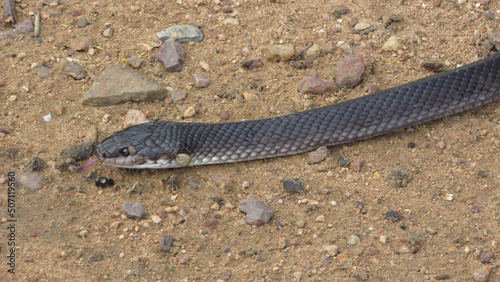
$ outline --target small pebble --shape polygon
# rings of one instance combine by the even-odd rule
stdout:
[[[272,217],[274,215],[274,211],[268,207],[265,203],[255,198],[248,198],[250,199],[245,199],[240,202],[239,208],[242,212],[246,214],[245,223],[258,226],[268,222]]]
[[[368,29],[372,26],[368,23],[366,22],[359,22],[354,25],[354,29],[357,31],[363,31]]]
[[[185,93],[174,90],[172,90],[171,93],[172,101],[174,102],[178,102],[176,101],[182,100],[186,98],[186,94]]]
[[[202,88],[207,87],[211,84],[211,80],[208,78],[204,76],[197,74],[193,74],[193,83],[195,87]]]
[[[495,257],[495,253],[493,252],[489,252],[482,254],[480,257],[480,261],[483,263],[491,263]]]
[[[391,185],[395,188],[402,188],[406,187],[411,179],[411,174],[407,171],[397,167],[395,168],[388,169],[387,178]]]
[[[313,164],[321,162],[327,158],[330,154],[330,150],[327,147],[323,146],[316,150],[309,153],[308,155],[308,159],[307,163],[309,164]]]
[[[108,37],[112,37],[114,33],[114,29],[112,27],[108,27],[103,31],[102,35],[103,33],[103,36]]]
[[[89,25],[90,24],[88,20],[84,17],[82,18],[81,19],[77,21],[76,25],[79,27],[83,28]]]
[[[357,172],[361,170],[364,165],[365,161],[364,159],[360,159],[356,160],[350,163],[350,167],[352,170]]]
[[[310,76],[298,82],[298,86],[297,90],[302,93],[307,94],[323,94],[329,92],[335,92],[339,90],[339,88],[337,84],[333,81],[328,80],[324,80],[315,76]]]
[[[92,39],[89,37],[81,36],[83,37],[79,37],[72,39],[67,46],[73,50],[78,51],[88,50],[91,46],[92,48]]]
[[[401,47],[399,43],[399,39],[395,36],[393,35],[386,41],[382,47],[382,50],[387,51],[385,52],[398,51]]]
[[[489,276],[491,267],[488,264],[477,269],[473,272],[473,277],[474,281],[488,281]]]
[[[126,62],[134,68],[140,68],[144,61],[145,60],[136,56],[132,56],[127,59],[126,58]]]
[[[182,116],[185,118],[189,118],[194,116],[196,114],[196,110],[194,106],[191,106],[189,107],[184,111]]]
[[[294,45],[289,44],[287,45],[268,45],[262,48],[262,52],[265,58],[270,61],[282,61],[287,60],[293,57],[296,53]]]
[[[144,208],[140,202],[129,202],[123,204],[123,209],[125,213],[126,213],[128,217],[133,219],[137,218],[141,219],[140,218],[144,217],[145,213],[146,213]]]
[[[168,252],[171,248],[172,247],[173,237],[170,235],[165,235],[161,241],[160,243],[160,247],[162,251]]]
[[[338,254],[338,246],[334,245],[326,245],[328,246],[324,246],[323,249],[331,256],[337,256]]]
[[[239,23],[238,19],[234,18],[228,18],[223,21],[223,23],[224,25],[229,26],[234,26],[239,25]]]
[[[353,88],[359,84],[362,80],[365,68],[364,62],[361,56],[357,55],[347,55],[344,59],[340,61],[334,69],[335,78],[337,83],[339,87]]]
[[[347,244],[353,245],[361,243],[360,242],[360,240],[358,236],[354,235],[350,235],[347,239]]]
[[[426,230],[426,232],[432,235],[433,235],[437,234],[437,230],[434,229],[430,227],[427,227]]]
[[[201,68],[205,71],[208,72],[210,71],[210,67],[208,63],[204,61],[200,61],[200,63],[199,63]]]

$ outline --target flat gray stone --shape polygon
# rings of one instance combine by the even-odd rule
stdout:
[[[30,33],[28,32],[33,32],[34,28],[34,25],[32,19],[28,19],[16,24],[14,28],[1,33],[0,34],[0,40],[5,40],[11,38],[17,38],[19,34]]]
[[[143,206],[140,202],[128,202],[123,204],[123,209],[129,218],[135,219],[139,219],[144,217],[146,212]]]
[[[179,42],[200,42],[204,39],[202,32],[198,27],[190,25],[176,25],[165,29],[157,33],[156,35],[160,40],[164,41],[169,39],[173,39]]]
[[[92,106],[107,106],[121,104],[128,101],[139,102],[145,102],[165,99],[168,93],[167,89],[154,81],[118,65],[109,65],[95,81],[90,89],[86,93],[81,103]]]
[[[268,222],[272,217],[274,215],[274,211],[268,207],[265,203],[255,198],[248,198],[250,199],[245,199],[240,202],[239,208],[242,212],[246,214],[246,218],[245,221],[247,224],[256,225],[258,226]]]

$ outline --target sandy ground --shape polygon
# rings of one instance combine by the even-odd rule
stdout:
[[[498,102],[472,111],[358,143],[331,148],[331,156],[319,164],[307,165],[307,154],[261,161],[170,170],[129,171],[96,164],[87,172],[113,178],[117,184],[111,188],[98,188],[74,171],[60,171],[51,166],[65,145],[81,142],[92,127],[97,126],[100,140],[121,129],[125,114],[133,108],[145,112],[150,120],[178,120],[184,107],[195,105],[201,110],[186,121],[203,122],[221,122],[221,111],[229,112],[229,121],[270,117],[367,95],[368,84],[375,83],[383,89],[402,84],[431,74],[420,66],[425,62],[442,62],[448,70],[486,56],[490,53],[480,44],[491,31],[499,31],[499,5],[493,1],[320,1],[203,1],[63,1],[57,6],[42,6],[40,1],[23,0],[17,3],[19,20],[28,18],[39,7],[51,15],[41,23],[40,43],[30,34],[0,42],[0,123],[11,130],[0,137],[0,217],[1,277],[16,280],[44,281],[65,280],[142,280],[147,281],[240,280],[265,281],[286,279],[295,281],[332,280],[410,281],[430,279],[470,281],[475,270],[490,269],[489,281],[497,280],[498,262],[494,257],[484,264],[485,256],[498,256],[500,171],[499,161],[500,131],[500,108]],[[134,55],[146,58],[146,65],[135,71],[188,95],[185,100],[173,104],[169,99],[158,103],[134,103],[98,108],[81,105],[81,98],[107,65],[118,64],[130,68],[123,60]],[[357,88],[318,96],[296,92],[297,82],[310,75],[334,80],[333,68],[345,55],[338,46],[342,40],[366,61],[367,69],[364,81]],[[156,50],[145,51],[141,45],[159,41],[154,33],[174,24],[201,24],[205,39],[201,43],[183,44],[187,54],[181,73],[167,73],[155,58]],[[260,69],[246,70],[239,65],[244,47],[249,49],[248,59],[259,59],[261,46],[290,42],[299,50],[311,42],[334,51],[315,60],[311,68],[298,70],[285,62],[264,62]],[[23,173],[36,156],[47,163],[41,173],[45,185],[35,193],[19,188],[16,195],[16,274],[8,273],[6,256],[10,254],[7,205],[8,172]],[[68,55],[67,44],[74,36],[91,36],[97,53],[77,52],[73,56],[90,75],[78,82],[67,76],[64,68]],[[252,197],[266,201],[275,212],[274,219],[259,227],[249,226],[237,208],[240,200]],[[394,188],[387,181],[386,172],[395,166],[411,172],[412,179],[407,188]],[[142,220],[127,219],[121,209],[124,202],[142,202],[148,215]],[[287,193],[281,183],[288,178],[302,178],[307,189],[302,193],[276,200]],[[338,154],[353,161],[364,158],[365,166],[358,172],[337,165]],[[202,89],[190,89],[193,72],[212,78],[212,86]],[[384,52],[382,46],[392,34],[400,38],[401,48],[396,52]],[[370,24],[373,32],[353,34],[353,19]],[[50,66],[51,76],[44,78],[38,77],[31,66],[45,64]],[[161,251],[159,242],[166,234],[174,237],[173,248],[168,252]],[[253,93],[258,98],[242,103],[233,97],[244,92]],[[163,183],[174,174],[178,177],[179,189],[171,189]],[[386,212],[393,210],[404,218],[396,222],[385,219]],[[351,11],[338,20],[333,12],[343,6]],[[385,28],[385,24],[392,15],[399,15],[403,20]],[[222,20],[236,17],[241,24],[235,26],[222,25]],[[116,30],[111,38],[101,35],[107,24]],[[75,23],[84,16],[91,24],[81,29]],[[211,71],[202,71],[199,61],[208,62]],[[157,224],[150,219],[157,213],[165,217]],[[338,246],[338,255],[325,251],[332,245]],[[355,244],[347,244],[353,234],[361,240]],[[139,188],[138,193],[127,193],[135,183]],[[52,122],[44,121],[43,116],[52,113]],[[250,88],[253,83],[263,86],[262,90]],[[197,189],[189,185],[189,178],[197,184]]]

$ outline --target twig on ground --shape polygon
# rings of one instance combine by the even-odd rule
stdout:
[[[15,24],[16,22],[15,10],[14,5],[14,0],[4,0],[4,16],[3,18],[5,25],[6,23]]]

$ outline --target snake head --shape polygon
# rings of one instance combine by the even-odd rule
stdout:
[[[175,161],[176,156],[171,149],[159,146],[158,142],[160,133],[158,129],[157,123],[150,122],[136,125],[115,133],[101,142],[96,148],[96,153],[100,160],[106,164],[112,166],[126,168],[159,168],[168,167],[168,163]]]

